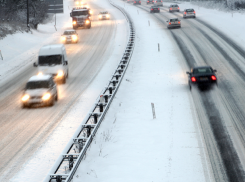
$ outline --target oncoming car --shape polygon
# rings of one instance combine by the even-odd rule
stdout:
[[[99,15],[99,20],[109,20],[110,18],[110,14],[106,11],[102,11],[104,12],[100,12]]]
[[[190,91],[193,85],[197,85],[200,88],[206,88],[210,87],[214,85],[217,85],[217,78],[215,73],[218,72],[211,67],[209,66],[203,66],[201,67],[195,67],[191,69],[191,72],[186,72],[187,75],[188,73],[188,82]]]
[[[23,108],[28,107],[30,107],[35,104],[46,106],[53,106],[56,100],[57,101],[58,100],[58,96],[57,87],[51,75],[38,75],[36,76],[32,76],[28,81],[24,89],[24,91],[21,99],[22,105]]]
[[[150,9],[150,13],[160,13],[160,8],[158,6],[154,5],[155,6],[151,6]]]
[[[191,17],[196,18],[196,14],[194,9],[185,9],[183,12],[183,18]]]
[[[76,31],[74,30],[66,30],[65,32],[64,30],[63,36],[62,34],[61,39],[62,43],[78,43],[78,35]]]
[[[180,10],[179,6],[176,4],[172,4],[174,5],[170,5],[169,8],[169,12],[174,12],[175,11],[179,12]]]
[[[175,28],[176,27],[181,28],[181,20],[180,20],[177,18],[172,18],[174,19],[170,19],[167,21],[165,22],[168,22],[168,26],[166,26],[170,29],[171,28]]]

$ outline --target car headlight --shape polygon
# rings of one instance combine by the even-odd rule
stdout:
[[[77,40],[77,36],[75,35],[73,35],[72,38],[73,41],[76,41]]]
[[[73,25],[76,25],[78,23],[75,21],[73,21]]]
[[[42,72],[38,72],[38,76],[40,76],[44,74]]]
[[[89,24],[91,22],[88,20],[86,20],[86,24]]]
[[[102,15],[99,15],[99,18],[102,18]]]
[[[51,98],[51,94],[49,93],[47,93],[43,95],[42,100],[44,100],[45,101],[50,99]]]
[[[64,76],[64,72],[63,71],[59,71],[57,75],[57,77],[63,77]]]
[[[93,14],[93,11],[91,10],[88,12],[91,14]]]
[[[77,5],[79,5],[79,2],[76,2]]]
[[[66,41],[66,37],[64,36],[62,36],[61,39],[62,41]]]
[[[28,100],[29,100],[30,96],[26,94],[22,97],[21,101],[22,100],[24,102]]]
[[[109,18],[109,15],[106,15],[107,18]]]

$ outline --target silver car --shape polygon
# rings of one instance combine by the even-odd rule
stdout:
[[[191,17],[196,18],[196,14],[194,9],[185,9],[183,12],[183,18]]]
[[[180,10],[179,6],[177,4],[173,4],[169,6],[169,12],[174,12],[175,11],[179,12]]]
[[[56,83],[53,80],[52,76],[50,75],[35,75],[37,76],[32,76],[28,81],[24,89],[24,91],[21,99],[22,105],[23,108],[28,107],[29,107],[35,104],[47,106],[53,106],[56,100],[57,101],[58,100],[58,96]]]
[[[61,36],[61,42],[65,44],[66,43],[78,43],[78,35],[76,31],[74,30],[65,30],[63,34]]]
[[[158,6],[163,6],[162,0],[155,0],[155,3],[154,4]]]
[[[102,11],[104,12],[100,12],[98,17],[100,21],[101,20],[109,20],[110,18],[110,14],[106,11]]]
[[[174,19],[170,19],[166,22],[168,22],[168,27],[167,25],[168,29],[177,27],[180,28],[181,28],[181,20],[180,20],[177,18],[172,18]]]

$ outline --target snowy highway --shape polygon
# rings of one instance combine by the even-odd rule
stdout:
[[[245,99],[244,95],[245,85],[245,36],[241,34],[245,27],[238,22],[245,16],[236,14],[238,18],[234,21],[229,14],[199,7],[188,2],[179,3],[181,12],[169,13],[168,7],[171,3],[163,2],[164,6],[160,8],[160,13],[150,13],[150,6],[144,0],[140,6],[120,0],[111,1],[121,7],[130,15],[134,23],[136,34],[135,46],[131,61],[120,88],[85,157],[74,176],[73,182],[83,181],[98,182],[115,181],[119,182],[130,181],[166,181],[177,182],[181,181],[206,182],[240,182],[245,181],[245,114],[244,107]],[[90,108],[114,70],[124,51],[128,32],[126,18],[106,0],[90,0],[89,3],[94,13],[91,29],[77,29],[80,39],[78,44],[65,44],[69,60],[69,78],[65,85],[59,85],[59,101],[52,107],[21,109],[20,104],[21,91],[29,77],[36,74],[37,70],[28,64],[12,77],[0,80],[0,181],[40,181],[45,178],[56,159]],[[186,72],[195,66],[209,65],[217,70],[218,86],[210,90],[201,91],[196,88],[189,90]],[[186,19],[182,18],[182,10],[191,6],[195,8],[197,15],[196,19],[190,18]],[[182,28],[168,29],[166,21],[171,18],[180,18]],[[112,19],[107,21],[97,21],[97,15],[101,9],[111,12]],[[66,10],[65,15],[69,16],[70,9],[73,5],[74,0],[66,0],[65,4]],[[155,103],[156,113],[156,119],[152,119],[150,103]],[[71,28],[71,19],[60,18],[66,28]],[[60,39],[56,38],[50,43],[58,43]],[[56,37],[55,33],[49,36]],[[229,25],[233,23],[235,28]],[[217,18],[213,19],[216,14]]]

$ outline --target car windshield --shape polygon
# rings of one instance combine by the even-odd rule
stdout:
[[[195,74],[198,74],[201,73],[199,74],[204,73],[213,73],[212,69],[210,68],[197,68],[193,70],[194,75]]]
[[[52,55],[50,56],[39,56],[39,65],[58,65],[62,64],[62,56],[60,55]]]
[[[108,12],[100,12],[100,14],[108,14]]]
[[[193,9],[187,9],[186,12],[193,12],[195,10]]]
[[[153,6],[150,8],[158,8],[158,6]]]
[[[170,19],[170,22],[174,22],[178,21],[178,19]]]
[[[72,12],[72,16],[79,16],[84,15],[88,15],[88,10],[85,10],[81,11],[74,11]]]
[[[75,34],[75,31],[66,31],[65,30],[64,35],[71,35]]]
[[[49,82],[47,81],[31,81],[33,82],[28,82],[26,85],[26,89],[38,89],[45,88],[49,88]]]

